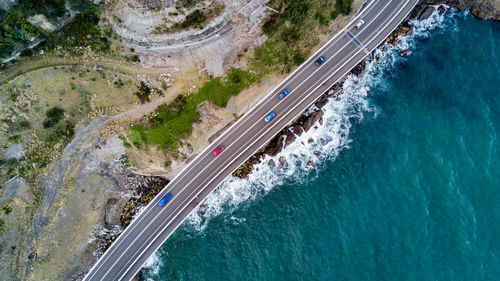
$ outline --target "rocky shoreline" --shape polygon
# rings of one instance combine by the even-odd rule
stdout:
[[[318,122],[321,126],[323,113],[322,108],[330,98],[340,99],[342,94],[342,88],[345,77],[339,82],[335,84],[317,100],[314,104],[316,110],[308,115],[303,114],[293,123],[282,130],[261,149],[238,168],[232,175],[239,178],[245,179],[252,173],[254,165],[260,163],[265,155],[275,156],[281,151],[288,146],[299,136],[304,132],[306,132]],[[395,46],[400,43],[399,36],[407,36],[413,34],[413,27],[410,22],[413,20],[423,20],[427,19],[433,14],[436,9],[443,14],[446,10],[445,5],[456,8],[461,11],[466,9],[470,9],[471,13],[479,18],[491,18],[496,20],[500,20],[500,15],[499,11],[492,8],[489,12],[484,9],[492,4],[481,5],[477,5],[480,1],[444,0],[422,0],[412,11],[408,17],[386,38],[385,43],[391,46]],[[362,76],[366,65],[365,60],[353,68],[349,74],[358,76]],[[400,51],[400,56],[405,56],[409,54],[411,50],[406,49]],[[287,164],[280,157],[278,165],[283,166]],[[483,4],[489,1],[482,1]]]
[[[489,19],[500,20],[500,2],[497,0],[423,0],[417,6],[414,10],[417,12],[422,9],[424,9],[429,5],[433,5],[444,4],[449,6],[454,7],[461,11],[468,9],[470,10],[471,14],[481,19]]]
[[[239,178],[244,179],[248,177],[248,175],[252,173],[254,165],[260,163],[266,155],[275,156],[285,148],[295,141],[297,137],[310,130],[318,122],[321,126],[323,122],[323,108],[331,98],[340,100],[343,93],[342,90],[345,79],[348,75],[363,76],[367,62],[364,60],[358,64],[343,78],[332,86],[306,111],[309,114],[303,114],[299,117],[290,125],[281,130],[277,135],[255,154],[251,157],[235,171],[232,175]],[[426,4],[419,4],[419,8],[414,9],[411,15],[388,36],[385,41],[388,45],[395,46],[400,43],[398,37],[401,36],[411,35],[413,32],[413,28],[410,23],[410,20],[417,19],[423,19],[427,18],[431,15],[435,8]],[[286,162],[281,156],[278,165],[285,166]],[[405,50],[400,53],[402,56],[408,54],[410,50]],[[273,161],[271,159],[269,164],[274,165]],[[315,109],[311,113],[311,108]]]
[[[103,124],[104,120],[98,120],[81,127],[70,144],[66,147],[60,162],[41,179],[41,187],[45,194],[42,198],[26,199],[30,203],[40,199],[40,208],[34,216],[32,225],[22,226],[30,229],[20,238],[5,240],[10,251],[4,251],[2,258],[8,263],[2,270],[1,279],[9,280],[22,279],[30,279],[34,276],[49,276],[59,280],[81,280],[85,273],[129,224],[138,211],[149,203],[168,183],[167,179],[160,177],[136,175],[129,168],[125,159],[120,158],[125,152],[117,148],[121,142],[118,138],[106,138],[107,142],[93,133]],[[323,122],[323,108],[330,99],[342,99],[344,79],[335,84],[316,101],[313,107],[280,132],[265,146],[244,163],[232,175],[236,177],[247,178],[252,172],[254,165],[261,162],[265,155],[274,156],[295,141],[297,137]],[[410,21],[414,19],[423,20],[427,18],[437,9],[441,12],[445,12],[444,4],[462,10],[468,7],[476,17],[500,19],[500,14],[497,9],[492,8],[490,12],[485,11],[485,7],[492,7],[492,1],[471,1],[455,0],[443,1],[425,0],[416,6],[410,15],[385,41],[389,45],[394,46],[400,43],[398,37],[402,35],[410,35],[413,31]],[[363,61],[351,70],[350,74],[360,76],[364,73],[367,62]],[[74,249],[65,250],[54,246],[56,242],[62,245],[79,245]],[[268,164],[286,166],[284,159],[278,159],[279,163]],[[410,50],[401,50],[400,55],[408,55]],[[86,233],[84,238],[74,233]],[[201,214],[206,206],[202,204]],[[60,260],[51,260],[61,256]]]
[[[275,156],[281,151],[295,141],[297,137],[315,127],[317,123],[322,124],[323,120],[323,108],[330,99],[335,99],[340,100],[342,97],[342,88],[345,78],[335,84],[318,99],[311,108],[315,110],[308,110],[308,114],[304,114],[297,118],[293,123],[282,130],[262,148],[245,162],[235,171],[233,172],[233,176],[244,179],[252,173],[254,165],[261,162],[265,155]],[[122,229],[127,227],[133,217],[141,207],[147,205],[150,201],[169,181],[160,177],[148,177],[134,175],[140,177],[141,183],[137,189],[137,195],[129,199],[123,208],[120,217],[120,224],[122,228],[120,232],[114,233],[110,231],[101,236],[95,235],[99,239],[100,250],[99,255],[101,255],[118,236]],[[443,14],[446,10],[444,6],[434,6],[442,4],[457,8],[460,10],[470,8],[472,13],[479,17],[486,17],[484,13],[479,9],[473,10],[472,0],[468,5],[463,4],[464,1],[441,1],[425,0],[419,3],[404,22],[400,24],[392,34],[387,37],[385,41],[388,45],[395,46],[400,43],[398,37],[413,34],[413,28],[410,22],[412,20],[424,20],[430,17],[433,12],[437,9]],[[360,76],[364,74],[366,63],[367,62],[363,61],[353,68],[349,74]],[[272,165],[276,164],[286,166],[284,159],[279,159],[279,163],[268,163]],[[410,50],[401,50],[400,55],[404,56],[409,54]],[[492,18],[498,19],[494,15]]]

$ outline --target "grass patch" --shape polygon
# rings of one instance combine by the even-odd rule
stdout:
[[[268,38],[264,44],[254,50],[253,56],[249,60],[249,70],[231,69],[224,78],[218,77],[207,82],[196,92],[189,95],[180,95],[172,103],[159,106],[155,111],[139,124],[132,127],[130,132],[129,139],[137,148],[145,148],[151,145],[155,145],[164,150],[174,154],[182,140],[189,136],[192,131],[192,124],[199,121],[199,116],[196,110],[198,105],[207,100],[220,107],[225,107],[231,96],[239,94],[243,90],[264,76],[277,73],[289,73],[293,67],[299,65],[305,61],[311,50],[318,42],[317,34],[326,32],[328,24],[340,14],[346,14],[350,12],[352,0],[339,0],[335,2],[324,0],[303,1],[299,0],[272,0],[267,4],[280,12],[272,15],[264,25],[263,29]],[[166,167],[171,163],[167,158]]]
[[[129,148],[133,147],[131,145],[126,139],[123,135],[119,135],[118,137],[121,141],[122,140],[124,147]]]
[[[161,148],[169,150],[176,149],[181,139],[185,138],[192,132],[192,124],[199,121],[199,116],[196,110],[198,105],[207,100],[220,107],[225,107],[230,98],[240,92],[259,78],[245,71],[238,69],[231,69],[225,78],[217,77],[207,82],[196,92],[189,95],[179,95],[172,103],[160,105],[147,119],[146,124],[142,124],[136,125],[131,128],[130,138],[133,144],[139,148],[150,145],[156,145]]]

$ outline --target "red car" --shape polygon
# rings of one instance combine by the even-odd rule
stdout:
[[[216,156],[220,154],[224,149],[224,148],[222,145],[218,147],[213,151],[213,155]]]

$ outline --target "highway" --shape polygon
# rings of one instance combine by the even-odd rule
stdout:
[[[297,118],[331,86],[343,77],[372,51],[382,43],[385,39],[406,17],[419,0],[372,0],[344,29],[339,32],[262,100],[228,129],[206,149],[190,162],[188,166],[171,181],[124,231],[91,269],[84,279],[89,281],[106,280],[131,280],[138,272],[149,257],[161,246],[197,205],[229,175],[284,128]],[[167,193],[171,193],[172,197],[164,207],[158,207],[157,202]],[[278,94],[286,88],[290,89],[290,93],[283,99],[278,99]],[[225,150],[215,157],[211,152],[221,144]],[[271,122],[266,123],[263,118],[271,112],[277,114]],[[327,59],[319,66],[315,65],[315,60],[322,55]],[[359,30],[355,26],[362,18],[365,23]]]

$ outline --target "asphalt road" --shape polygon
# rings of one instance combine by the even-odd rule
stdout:
[[[161,192],[124,231],[92,268],[83,280],[130,280],[135,276],[149,257],[161,246],[197,205],[229,175],[280,131],[298,117],[332,85],[344,76],[371,51],[381,44],[408,14],[419,0],[374,0],[351,22],[295,71],[282,83],[224,133],[210,146],[198,156],[178,175]],[[173,196],[163,208],[156,204],[168,191]],[[285,87],[292,91],[281,101],[277,96]],[[264,122],[264,116],[273,111],[277,116],[269,123]],[[211,152],[221,144],[226,149],[216,157]],[[314,62],[319,56],[324,56],[327,60],[318,67]],[[361,18],[366,23],[359,29],[354,27]]]

